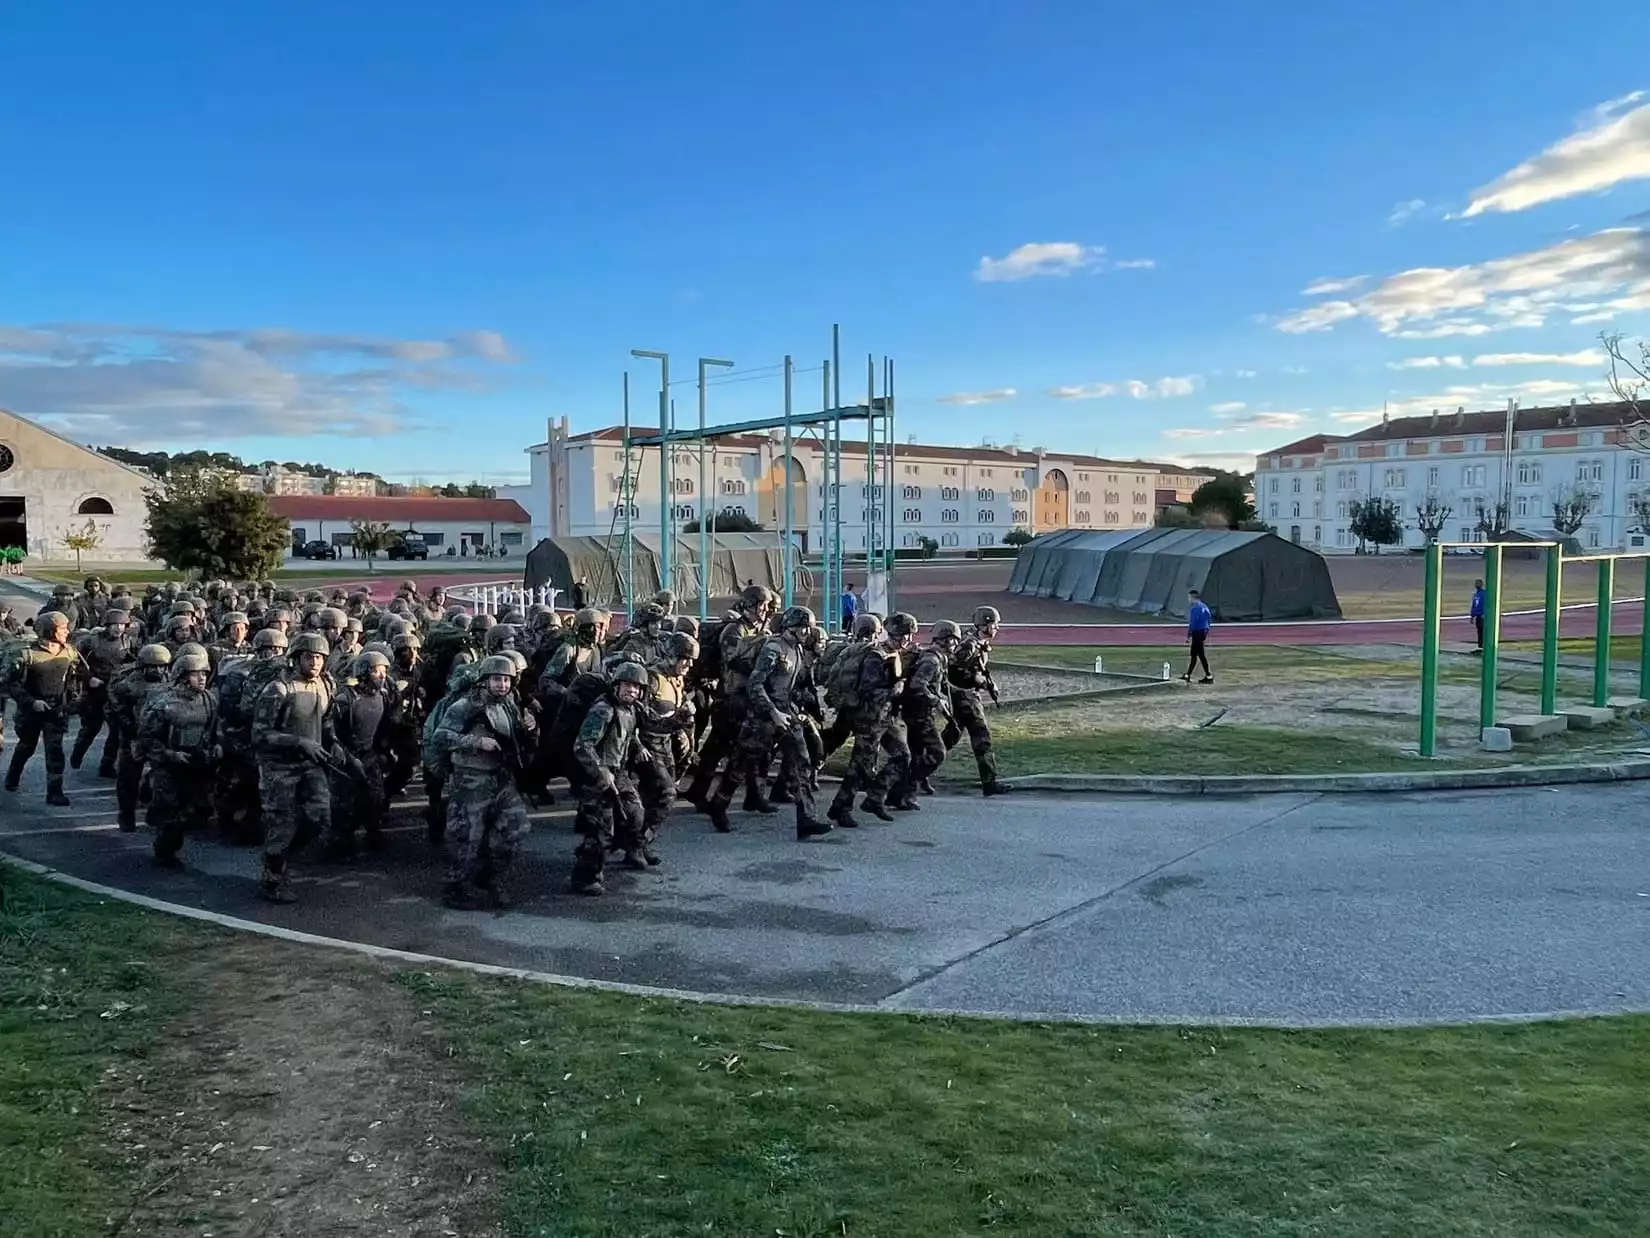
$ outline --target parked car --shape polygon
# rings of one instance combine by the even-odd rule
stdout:
[[[387,556],[393,560],[428,560],[429,550],[427,544],[419,534],[406,534],[388,547]]]
[[[337,547],[323,540],[315,539],[304,544],[297,550],[297,557],[315,560],[336,560],[339,556]]]

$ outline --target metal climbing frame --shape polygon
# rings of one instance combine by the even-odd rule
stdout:
[[[1557,542],[1519,542],[1514,549],[1544,549],[1546,565],[1542,639],[1541,714],[1554,715],[1557,703],[1563,568],[1567,564],[1594,563],[1598,565],[1592,693],[1591,705],[1603,709],[1609,702],[1615,570],[1619,562],[1644,563],[1645,576],[1639,675],[1639,698],[1650,698],[1650,556],[1611,553],[1565,557]],[[1437,696],[1442,623],[1443,554],[1448,547],[1483,552],[1485,593],[1483,646],[1480,685],[1480,730],[1496,725],[1504,553],[1507,546],[1496,543],[1439,543],[1427,546],[1423,617],[1419,754],[1431,758],[1436,752]]]
[[[705,418],[705,367],[732,363],[701,358],[699,368],[699,422],[695,428],[677,428],[670,395],[669,354],[633,349],[632,356],[660,361],[659,434],[633,439],[628,373],[624,374],[623,475],[619,502],[621,591],[628,611],[635,606],[634,505],[635,481],[632,448],[656,445],[659,451],[660,577],[682,597],[697,592],[700,621],[709,619],[709,537],[714,499],[705,482],[704,449],[719,437],[783,430],[784,500],[781,546],[784,562],[782,598],[785,606],[794,604],[793,584],[802,562],[796,543],[795,490],[791,475],[797,437],[816,441],[823,467],[820,475],[822,623],[830,631],[841,626],[838,602],[846,580],[842,509],[843,423],[865,423],[866,488],[863,515],[867,594],[890,612],[894,593],[895,412],[893,359],[883,358],[879,372],[877,358],[868,355],[865,403],[843,405],[841,392],[840,327],[832,326],[832,356],[822,363],[821,409],[799,413],[794,408],[795,365],[790,354],[783,358],[783,411],[778,416],[707,426]],[[691,579],[672,562],[675,541],[673,445],[696,444],[700,447],[699,511],[700,553],[697,579]],[[847,450],[857,450],[858,442],[850,439]]]

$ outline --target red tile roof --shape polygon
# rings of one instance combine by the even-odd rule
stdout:
[[[1362,442],[1459,437],[1465,435],[1500,435],[1506,427],[1505,408],[1478,412],[1449,412],[1394,418],[1346,436],[1318,435],[1256,454],[1260,456],[1316,454],[1328,443]],[[1634,407],[1625,403],[1579,403],[1516,410],[1515,433],[1524,433],[1568,429],[1625,426],[1637,419]]]
[[[1266,456],[1303,455],[1320,454],[1327,443],[1342,441],[1343,436],[1317,434],[1281,447],[1257,454]]]
[[[411,524],[442,522],[531,524],[531,518],[525,509],[515,500],[494,499],[421,497],[394,497],[300,496],[271,496],[268,501],[271,510],[289,520],[374,520],[401,527]]]

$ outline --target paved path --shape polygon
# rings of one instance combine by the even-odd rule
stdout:
[[[115,833],[110,784],[71,773],[72,809],[44,809],[34,767],[20,795],[0,797],[0,848],[85,878],[268,923],[432,954],[602,979],[703,991],[869,1004],[894,1009],[1053,1013],[1124,1019],[1220,1019],[1307,1023],[1420,1021],[1567,1011],[1650,1010],[1650,784],[1484,793],[1343,797],[1282,796],[1193,801],[1175,798],[930,800],[921,814],[799,845],[777,824],[746,816],[733,836],[715,836],[699,818],[677,817],[663,841],[668,865],[657,875],[618,874],[606,899],[580,899],[564,892],[572,839],[565,809],[541,814],[522,861],[523,906],[506,915],[447,912],[433,902],[441,870],[404,805],[387,855],[348,868],[301,862],[297,907],[270,908],[254,897],[255,854],[191,839],[186,874],[161,873],[147,861],[148,836]]]

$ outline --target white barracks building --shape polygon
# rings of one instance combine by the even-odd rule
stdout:
[[[1554,499],[1579,491],[1592,497],[1591,513],[1575,536],[1585,549],[1642,549],[1649,540],[1639,527],[1632,503],[1650,484],[1650,427],[1634,420],[1631,406],[1620,404],[1571,405],[1517,410],[1509,465],[1506,438],[1507,412],[1446,413],[1393,419],[1345,437],[1316,435],[1257,456],[1254,488],[1259,515],[1284,537],[1325,553],[1352,553],[1358,540],[1349,533],[1349,504],[1374,497],[1394,500],[1402,510],[1406,546],[1420,547],[1425,539],[1416,526],[1416,507],[1433,495],[1454,510],[1440,537],[1447,541],[1484,540],[1474,527],[1482,514],[1501,500],[1510,481],[1513,529],[1535,535],[1551,535]]]
[[[1067,528],[1122,529],[1150,526],[1159,504],[1183,500],[1205,477],[1177,467],[1137,461],[1125,462],[1032,449],[895,444],[892,484],[881,485],[883,464],[879,458],[877,494],[867,494],[865,445],[842,443],[842,494],[825,495],[821,481],[823,452],[817,441],[795,437],[788,469],[780,432],[720,439],[706,449],[708,504],[698,494],[699,452],[696,443],[674,446],[672,516],[678,526],[698,518],[702,504],[722,513],[743,513],[771,532],[783,529],[786,479],[789,474],[794,529],[803,552],[817,552],[832,503],[841,504],[843,550],[852,553],[865,550],[867,514],[876,525],[885,506],[893,509],[895,548],[914,548],[930,537],[945,551],[1000,545],[1004,534],[1016,528],[1038,533]],[[564,417],[550,425],[548,441],[530,447],[531,480],[528,486],[499,489],[499,497],[514,499],[531,512],[534,537],[608,536],[622,526],[624,453],[620,426],[572,436]],[[633,529],[651,534],[660,527],[657,448],[642,445],[653,431],[633,429],[632,456],[635,492],[628,498]]]

